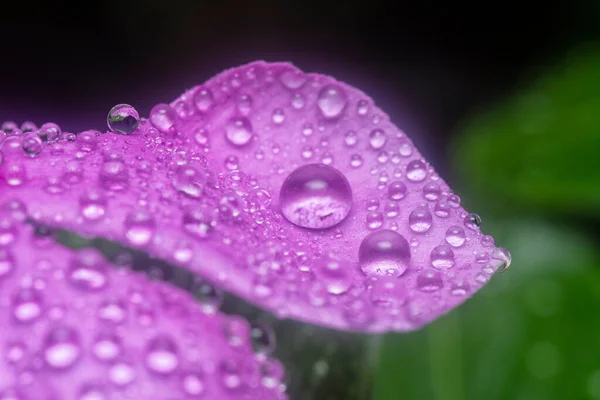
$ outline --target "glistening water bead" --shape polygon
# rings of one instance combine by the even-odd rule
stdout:
[[[285,180],[280,191],[280,204],[282,213],[287,220],[298,226],[313,229],[323,229],[332,227],[343,221],[348,215],[352,206],[352,191],[349,183],[345,176],[335,168],[322,164],[309,164],[300,167],[293,171]]]
[[[395,231],[385,229],[371,233],[364,238],[359,248],[359,260],[360,266],[364,273],[370,276],[399,276],[403,274],[408,267],[411,257],[410,245],[404,237]]]
[[[107,117],[107,123],[110,130],[117,133],[124,134],[131,134],[136,130],[139,124],[139,114],[135,108],[127,104],[120,104],[113,107],[110,111]]]

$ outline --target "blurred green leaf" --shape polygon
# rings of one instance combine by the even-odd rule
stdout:
[[[515,95],[489,111],[478,115],[467,121],[459,131],[455,145],[455,165],[472,191],[485,196],[485,201],[506,208],[507,204],[545,212],[600,216],[600,47],[572,53],[558,66],[542,70],[542,76],[526,87],[519,89]]]
[[[500,224],[492,224],[503,242],[513,252],[513,264],[507,272],[494,277],[490,283],[465,304],[420,331],[405,335],[399,334],[386,335],[381,346],[379,364],[375,375],[374,400],[416,399],[453,400],[501,400],[600,399],[600,320],[597,316],[600,303],[600,258],[593,244],[579,232],[534,221],[506,221]]]

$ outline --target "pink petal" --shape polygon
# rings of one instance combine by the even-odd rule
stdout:
[[[488,281],[498,268],[506,268],[511,260],[508,251],[494,247],[492,238],[479,232],[479,217],[463,209],[458,198],[421,155],[410,140],[366,94],[324,75],[304,74],[289,64],[258,62],[223,72],[203,85],[190,90],[169,105],[160,103],[151,111],[150,122],[142,122],[136,132],[129,136],[80,134],[75,143],[61,142],[47,146],[41,154],[29,158],[4,143],[3,191],[25,201],[33,218],[79,232],[127,242],[152,254],[183,265],[228,290],[280,315],[335,328],[379,332],[390,330],[405,331],[415,330],[463,302]]]
[[[94,400],[144,399],[155,400],[190,399],[285,399],[278,375],[273,375],[275,360],[258,357],[252,351],[247,322],[237,317],[227,317],[219,313],[208,313],[188,294],[161,282],[151,282],[143,275],[114,268],[107,263],[96,249],[84,249],[75,253],[45,238],[34,237],[31,226],[22,225],[18,228],[3,216],[0,231],[5,246],[0,247],[0,322],[0,399],[59,400],[65,399]]]

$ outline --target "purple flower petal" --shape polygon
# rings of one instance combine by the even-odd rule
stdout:
[[[191,296],[160,281],[149,282],[144,275],[111,267],[97,250],[90,248],[74,252],[45,238],[36,237],[31,226],[17,226],[3,215],[1,221],[0,236],[6,246],[0,247],[0,318],[2,325],[0,332],[0,398],[48,400],[71,399],[206,399],[286,399],[281,389],[281,367],[277,361],[254,355],[250,340],[248,323],[240,318],[205,311]]]
[[[304,74],[289,64],[257,62],[220,73],[203,85],[190,90],[170,104],[155,105],[148,120],[135,124],[136,113],[119,104],[118,115],[108,118],[113,130],[131,135],[82,132],[72,144],[66,140],[40,145],[36,138],[22,139],[7,137],[1,147],[5,157],[0,176],[0,190],[27,202],[31,217],[81,233],[118,240],[184,266],[223,287],[280,315],[336,328],[378,332],[390,330],[405,331],[416,329],[463,302],[511,261],[508,251],[494,247],[493,239],[480,233],[480,218],[460,207],[460,200],[420,154],[410,140],[366,94],[324,75]]]

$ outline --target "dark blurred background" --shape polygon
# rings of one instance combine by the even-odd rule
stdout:
[[[146,116],[153,104],[170,101],[186,89],[227,68],[258,59],[291,61],[305,71],[327,73],[364,90],[410,135],[418,147],[463,198],[463,205],[483,215],[484,231],[513,252],[513,266],[463,307],[416,333],[383,337],[372,398],[457,400],[462,399],[600,399],[600,262],[597,229],[600,211],[600,1],[584,0],[555,3],[544,1],[465,2],[320,0],[188,1],[109,1],[97,2],[12,2],[0,15],[0,120],[57,122],[67,131],[105,128],[105,115],[114,104],[130,103]]]

